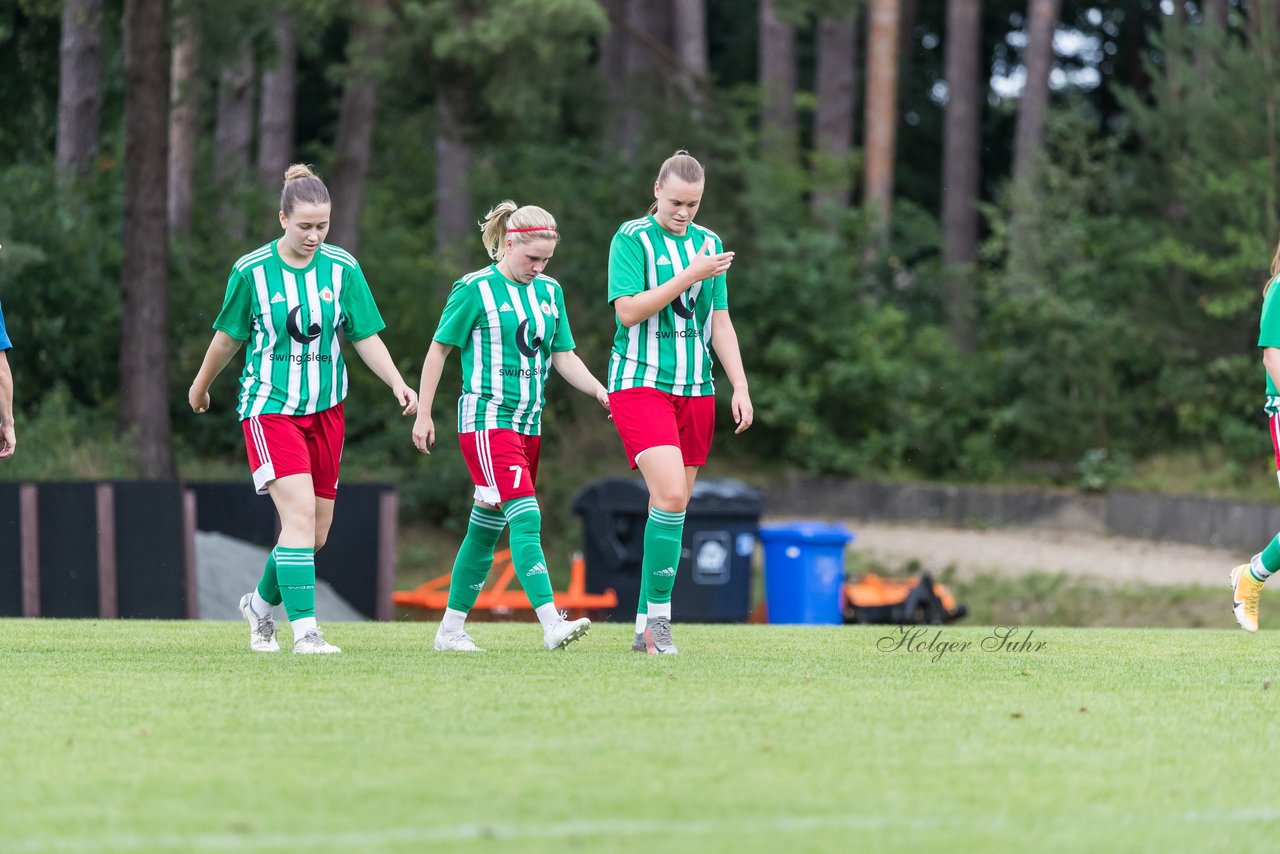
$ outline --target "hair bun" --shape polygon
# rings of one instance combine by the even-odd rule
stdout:
[[[284,179],[285,183],[301,179],[317,177],[307,164],[297,163],[289,166],[285,174]]]

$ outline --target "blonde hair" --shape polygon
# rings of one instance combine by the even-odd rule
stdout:
[[[505,239],[514,230],[520,230],[511,236],[515,242],[523,243],[545,239],[559,240],[555,218],[543,208],[531,205],[519,206],[513,200],[504,200],[489,211],[480,225],[483,241],[490,259],[501,260],[505,253]]]
[[[701,163],[693,157],[685,150],[681,149],[674,153],[663,162],[656,179],[656,184],[660,187],[665,186],[669,179],[674,178],[690,184],[696,184],[705,182],[705,170]],[[657,209],[656,199],[650,208],[649,213],[654,214]]]
[[[280,208],[286,217],[291,216],[294,209],[298,204],[331,204],[330,195],[323,181],[305,164],[298,163],[290,165],[285,174],[281,195]]]

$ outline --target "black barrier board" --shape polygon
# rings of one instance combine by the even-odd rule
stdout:
[[[338,595],[369,619],[377,619],[377,572],[379,556],[378,530],[380,497],[389,490],[388,486],[375,484],[344,484],[339,488],[332,526],[325,546],[316,556],[317,577],[329,583]]]
[[[118,616],[125,618],[183,619],[186,615],[185,547],[184,542],[182,488],[174,482],[116,482],[114,486],[115,541]]]
[[[74,618],[95,617],[99,615],[98,541],[96,487],[95,483],[39,483],[38,488],[38,541],[40,572],[40,616],[55,618]]]
[[[196,528],[200,531],[215,532],[266,548],[273,548],[277,540],[276,517],[273,503],[269,497],[257,495],[251,481],[237,483],[191,483],[186,486],[195,493],[197,506]]]
[[[22,591],[19,483],[0,483],[0,617],[22,616]]]

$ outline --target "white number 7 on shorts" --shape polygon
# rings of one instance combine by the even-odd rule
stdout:
[[[514,471],[515,473],[512,489],[516,489],[519,488],[522,475],[522,467],[517,465],[509,466],[509,470]]]

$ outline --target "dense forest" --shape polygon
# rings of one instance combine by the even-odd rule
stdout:
[[[602,374],[614,323],[605,295],[606,248],[619,223],[644,213],[661,159],[683,147],[708,167],[701,221],[736,251],[729,296],[756,407],[756,425],[741,437],[721,429],[716,454],[754,470],[988,480],[1030,472],[1061,482],[1106,481],[1107,465],[1206,448],[1241,477],[1259,478],[1268,457],[1256,315],[1280,227],[1279,4],[1257,0],[536,0],[221,0],[6,0],[0,7],[0,295],[12,341],[20,447],[2,477],[197,476],[242,466],[230,368],[214,387],[214,411],[195,418],[185,403],[234,259],[277,235],[278,186],[289,161],[310,162],[327,181],[335,201],[330,241],[358,255],[389,326],[384,336],[406,379],[415,380],[450,283],[485,261],[475,221],[504,197],[547,207],[561,223],[562,241],[549,272],[564,283],[580,355]],[[394,477],[419,510],[456,505],[468,481],[456,452],[420,459],[385,387],[353,358],[347,463],[354,476]],[[624,469],[616,439],[591,402],[561,383],[549,389],[548,442],[555,467],[581,473]],[[443,447],[452,448],[450,394],[436,400]]]

